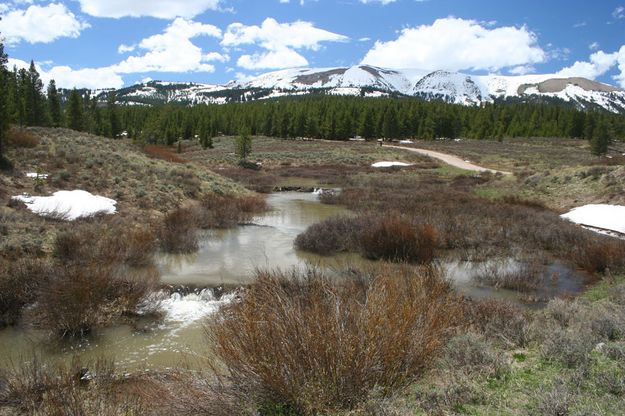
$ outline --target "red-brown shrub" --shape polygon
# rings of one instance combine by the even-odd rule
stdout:
[[[174,163],[187,163],[187,161],[180,156],[173,148],[159,145],[147,144],[143,148],[144,152],[149,156],[154,158],[163,160]]]
[[[426,263],[433,260],[438,238],[438,234],[434,228],[428,225],[415,225],[399,217],[393,216],[376,219],[363,230],[360,239],[361,248],[364,256],[371,259],[382,259],[399,262],[405,261],[409,262]]]
[[[256,404],[256,409],[268,403],[282,404],[305,414],[326,414],[334,410],[353,407],[366,398],[374,387],[398,387],[419,377],[439,353],[459,319],[460,306],[452,287],[433,270],[395,269],[381,269],[369,275],[355,271],[339,281],[333,281],[316,272],[269,273],[261,272],[254,283],[242,293],[242,299],[223,309],[208,328],[218,365],[225,370],[220,381],[223,403],[214,404],[220,408],[228,405],[235,414],[237,408]],[[222,395],[225,389],[230,395]]]
[[[20,148],[33,148],[37,146],[40,142],[40,138],[33,133],[27,130],[23,129],[14,128],[9,131],[6,139],[8,145],[13,147]]]

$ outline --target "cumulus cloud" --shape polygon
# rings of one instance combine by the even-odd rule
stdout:
[[[617,20],[624,19],[625,17],[625,7],[621,6],[617,7],[616,7],[612,14],[612,17]]]
[[[298,21],[291,23],[280,23],[272,18],[268,18],[259,26],[247,26],[240,23],[234,23],[228,26],[221,43],[225,47],[236,47],[244,45],[257,45],[264,49],[264,52],[251,55],[243,55],[238,60],[238,66],[248,69],[286,68],[296,66],[304,66],[308,64],[307,59],[295,50],[298,49],[306,49],[316,51],[320,49],[322,42],[343,42],[349,39],[345,36],[317,28],[311,22]]]
[[[546,53],[537,43],[536,35],[525,27],[506,27],[488,28],[473,20],[449,17],[436,20],[433,24],[403,29],[397,39],[387,42],[377,41],[371,50],[367,53],[362,62],[364,64],[395,68],[414,68],[432,70],[442,69],[451,70],[483,70],[496,71],[504,68],[525,66],[546,61]]]
[[[5,7],[0,24],[0,31],[5,38],[7,44],[16,44],[24,41],[30,43],[49,43],[59,38],[66,37],[75,38],[79,36],[81,31],[89,27],[87,23],[79,21],[74,14],[65,7],[65,5],[58,3],[52,3],[45,6],[32,5],[26,9],[17,9],[11,10]]]
[[[45,83],[54,78],[60,88],[102,88],[106,87],[115,88],[121,88],[124,84],[123,75],[150,72],[185,72],[198,71],[213,72],[215,68],[210,62],[226,62],[230,59],[228,55],[215,52],[204,53],[201,48],[192,43],[192,39],[201,36],[221,38],[222,33],[220,29],[212,25],[204,24],[181,18],[177,18],[167,26],[163,33],[151,36],[134,45],[122,45],[118,46],[118,52],[123,53],[138,51],[144,51],[144,53],[129,57],[117,64],[99,68],[91,68],[73,69],[67,66],[51,66],[45,65],[37,67]],[[19,68],[28,68],[28,63],[17,59],[10,59],[10,66],[15,65]]]
[[[249,70],[271,68],[286,68],[299,67],[308,65],[307,59],[292,49],[286,48],[279,49],[259,54],[247,55],[241,56],[237,61],[237,65],[241,67]]]
[[[109,67],[99,68],[93,68],[73,69],[67,66],[54,66],[46,70],[36,63],[36,69],[40,74],[41,78],[46,84],[53,78],[59,88],[87,88],[91,89],[102,88],[120,88],[124,86],[124,82],[121,76],[115,72],[113,68]],[[28,69],[30,63],[17,59],[9,58],[9,68],[14,67]]]
[[[625,88],[625,45],[622,45],[618,53],[617,62],[617,63],[620,73],[614,77],[614,78],[622,88]]]
[[[114,0],[78,0],[81,6],[81,10],[85,13],[95,17],[106,17],[113,18],[149,16],[164,19],[173,19],[177,17],[191,18],[203,13],[208,10],[215,10],[219,9],[220,0]]]
[[[574,64],[559,71],[557,75],[564,77],[581,77],[593,79],[603,75],[616,65],[619,53],[606,53],[603,51],[598,51],[590,55],[589,61],[576,61]]]
[[[559,71],[557,75],[564,77],[581,77],[588,78],[593,80],[606,74],[615,67],[618,69],[618,73],[612,77],[618,84],[621,88],[625,88],[625,45],[622,45],[620,49],[612,53],[607,53],[603,51],[598,51],[590,55],[589,61],[576,61],[574,64]]]
[[[114,67],[117,73],[166,72],[182,72],[197,71],[214,72],[214,66],[206,62],[225,59],[222,55],[217,56],[213,54],[203,54],[201,48],[192,43],[191,39],[201,36],[221,38],[221,30],[215,26],[192,21],[182,18],[177,18],[167,27],[163,33],[151,36],[142,40],[135,48],[147,51],[142,55],[131,56]],[[130,49],[121,45],[120,50]]]

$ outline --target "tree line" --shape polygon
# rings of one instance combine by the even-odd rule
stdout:
[[[0,42],[0,160],[4,160],[2,146],[9,125],[65,127],[107,137],[119,137],[123,130],[133,139],[147,143],[171,145],[181,139],[198,138],[205,147],[211,147],[212,138],[220,134],[230,135],[247,134],[289,138],[306,137],[321,139],[342,140],[357,136],[367,139],[389,139],[412,138],[426,139],[463,137],[477,139],[502,139],[506,137],[555,137],[586,138],[591,142],[593,154],[605,153],[610,140],[625,138],[625,116],[601,111],[582,111],[570,106],[547,104],[495,103],[474,108],[440,102],[430,102],[415,98],[372,98],[319,95],[216,105],[199,105],[191,107],[181,105],[143,106],[118,105],[115,92],[110,92],[106,104],[87,92],[71,91],[68,96],[60,94],[53,79],[48,85],[46,90],[33,62],[28,69],[7,68],[8,58]]]
[[[204,143],[209,143],[211,138],[220,134],[235,135],[245,130],[251,134],[286,138],[307,137],[320,139],[343,140],[357,136],[367,139],[383,138],[388,139],[414,138],[425,139],[463,137],[477,139],[501,139],[505,137],[560,137],[593,139],[599,136],[621,140],[625,138],[625,116],[599,111],[580,111],[571,107],[549,104],[519,104],[497,103],[476,107],[468,107],[440,102],[429,102],[413,98],[378,98],[319,96],[310,96],[285,99],[221,105],[199,105],[192,107],[169,105],[157,107],[119,107],[121,127],[135,139],[153,143],[170,145],[179,139],[190,139],[196,136]]]

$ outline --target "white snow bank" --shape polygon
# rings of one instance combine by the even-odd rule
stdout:
[[[399,143],[402,144],[412,144],[415,143],[411,140],[400,140]]]
[[[625,206],[601,204],[591,204],[576,208],[561,216],[563,218],[575,223],[586,226],[616,232],[621,234],[625,234]]]
[[[405,163],[401,162],[397,162],[383,161],[381,162],[377,162],[372,164],[371,166],[375,168],[379,168],[398,167],[402,167],[413,166],[410,164]]]
[[[47,174],[42,173],[30,172],[31,173],[26,173],[26,175],[28,178],[39,179],[47,179],[49,175]]]
[[[73,191],[60,191],[56,192],[51,196],[29,196],[25,195],[12,197],[13,199],[21,201],[25,203],[28,209],[34,213],[44,216],[57,216],[70,221],[80,218],[102,213],[107,214],[115,214],[117,201],[100,196],[94,195],[86,191],[78,190]]]
[[[214,297],[213,292],[209,289],[204,289],[198,293],[192,293],[185,295],[178,293],[169,294],[163,291],[154,293],[145,300],[143,305],[139,307],[138,312],[149,311],[153,305],[157,305],[159,310],[163,312],[165,321],[171,323],[182,324],[182,326],[188,325],[214,313],[223,305],[230,303],[236,297],[236,293],[232,293],[224,295],[218,300]]]

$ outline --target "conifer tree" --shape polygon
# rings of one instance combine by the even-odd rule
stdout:
[[[609,130],[604,122],[600,122],[594,129],[593,136],[590,141],[591,150],[592,154],[597,155],[603,155],[607,153],[610,140]]]
[[[4,143],[7,130],[8,131],[10,119],[8,96],[8,89],[9,73],[6,66],[8,62],[8,57],[4,50],[4,45],[0,40],[0,169],[10,168],[11,164],[4,156]]]
[[[247,131],[243,130],[235,140],[235,155],[242,161],[246,161],[248,157],[252,150],[252,140]]]
[[[57,127],[61,126],[62,122],[61,104],[60,100],[56,86],[55,82],[52,78],[49,83],[47,91],[48,110],[52,127]]]
[[[84,127],[83,104],[82,100],[75,87],[70,94],[66,111],[67,127],[74,130],[82,131]]]
[[[107,108],[109,117],[110,129],[110,137],[115,138],[119,136],[121,132],[121,127],[119,119],[117,112],[116,102],[117,100],[115,90],[109,93],[107,101]]]

